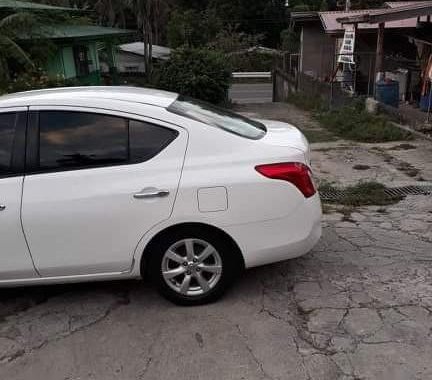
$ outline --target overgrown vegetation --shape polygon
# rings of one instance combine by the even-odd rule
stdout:
[[[357,105],[350,105],[337,110],[332,110],[318,114],[317,118],[323,126],[342,138],[356,141],[367,142],[381,142],[406,140],[411,138],[411,134],[392,125],[386,117],[381,115],[373,115],[367,112],[364,108]]]
[[[373,181],[369,181],[365,182],[360,182],[355,185],[348,186],[344,188],[339,188],[328,182],[322,182],[319,187],[319,191],[323,193],[328,192],[342,191],[342,196],[333,202],[329,203],[335,203],[350,207],[373,205],[383,206],[396,203],[403,199],[403,196],[390,196],[385,192],[386,186],[380,183]]]
[[[22,73],[22,74],[10,80],[4,88],[0,88],[0,94],[5,93],[9,93],[39,89],[47,88],[58,87],[74,86],[78,84],[76,80],[66,79],[61,76],[53,77],[49,77],[41,70],[34,69],[34,70]]]
[[[383,115],[373,115],[367,112],[365,109],[363,100],[354,100],[348,105],[335,109],[329,110],[328,104],[324,103],[319,96],[308,96],[301,93],[289,95],[288,101],[301,108],[312,112],[314,116],[320,123],[325,128],[330,132],[339,137],[344,139],[362,142],[383,142],[407,140],[411,139],[412,135],[407,131],[400,129],[393,125],[387,117]]]
[[[298,107],[307,111],[312,111],[315,113],[325,111],[326,107],[323,102],[319,96],[309,96],[301,92],[296,93],[289,94],[288,98],[288,102],[293,104]]]
[[[174,51],[166,64],[162,66],[161,70],[158,76],[157,83],[160,88],[175,92],[214,103],[223,103],[227,98],[228,89],[230,85],[231,73],[230,69],[227,65],[224,55],[218,52],[206,49],[182,48]]]
[[[89,19],[79,14],[63,12],[46,12],[34,10],[12,10],[0,11],[0,94],[10,92],[69,85],[71,81],[65,81],[61,76],[48,78],[42,68],[57,51],[58,47],[50,38],[53,25],[60,24],[89,24]]]

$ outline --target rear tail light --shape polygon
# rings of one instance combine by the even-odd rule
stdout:
[[[255,169],[261,174],[269,178],[282,180],[290,182],[298,188],[306,198],[313,196],[317,192],[312,178],[312,174],[309,167],[302,163],[293,162],[295,163],[276,163],[256,166]]]

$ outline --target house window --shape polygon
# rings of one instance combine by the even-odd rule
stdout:
[[[91,62],[88,58],[88,47],[84,45],[77,45],[73,47],[73,52],[77,76],[85,76],[89,74],[90,73],[89,66]]]

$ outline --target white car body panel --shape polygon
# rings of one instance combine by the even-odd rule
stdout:
[[[139,278],[142,254],[152,238],[169,227],[184,223],[201,223],[216,227],[229,235],[241,250],[247,268],[296,257],[306,253],[315,245],[321,234],[321,210],[318,193],[308,199],[290,182],[265,178],[254,169],[256,165],[284,162],[300,162],[309,165],[309,149],[306,139],[296,128],[284,123],[264,120],[268,131],[262,139],[251,140],[170,112],[165,108],[175,100],[177,95],[161,91],[124,88],[119,87],[114,90],[96,87],[29,92],[0,98],[0,113],[2,107],[29,106],[31,110],[83,110],[126,117],[151,122],[177,130],[180,134],[171,144],[151,160],[138,164],[30,175],[25,177],[22,204],[22,223],[33,260],[41,276],[7,277],[0,271],[0,285],[4,286],[126,278]],[[148,186],[170,190],[169,197],[147,200],[133,198],[133,194]],[[30,258],[26,244],[23,257]],[[0,192],[4,187],[5,179],[0,179]]]
[[[25,239],[22,229],[20,217],[21,201],[21,196],[23,177],[17,177],[0,179],[0,204],[5,205],[5,210],[0,213],[0,231],[1,241],[0,264],[0,279],[19,279],[31,277],[32,278],[37,277]]]
[[[22,217],[25,234],[38,272],[45,277],[128,271],[131,267],[134,250],[143,233],[162,221],[170,217],[176,195],[187,144],[187,132],[183,129],[177,128],[179,135],[170,145],[154,158],[142,163],[30,175],[25,177],[22,207]],[[132,196],[147,188],[157,188],[169,191],[169,196],[156,199],[136,199]],[[63,110],[73,111],[101,112],[92,108],[62,107]],[[53,107],[30,107],[31,110],[53,109]],[[119,112],[109,112],[110,115],[129,116]],[[136,120],[146,120],[135,116]]]

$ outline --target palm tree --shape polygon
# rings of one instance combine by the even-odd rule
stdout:
[[[117,0],[96,0],[93,7],[96,12],[98,16],[98,23],[112,27],[113,26],[118,26],[124,28],[126,24],[125,6],[124,2]]]
[[[1,17],[0,19],[0,80],[7,81],[10,76],[9,66],[11,61],[24,66],[33,67],[33,63],[29,55],[17,41],[20,34],[23,34],[29,27],[35,23],[35,19],[33,15],[25,12],[17,12]]]
[[[153,8],[153,4],[155,0],[127,0],[128,5],[134,13],[136,18],[137,26],[142,32],[144,47],[144,58],[145,72],[148,79],[149,79],[152,71],[152,64],[151,60],[152,54],[153,34],[152,25]]]
[[[143,38],[144,48],[144,60],[146,76],[149,79],[152,72],[152,48],[154,39],[159,44],[160,37],[161,23],[165,16],[169,5],[169,0],[126,0],[128,5],[135,15],[138,28],[141,30]]]

